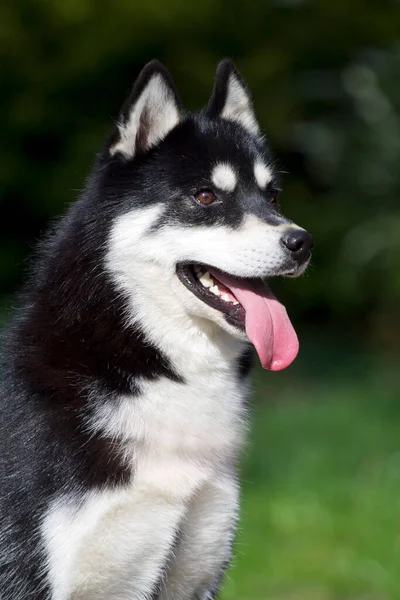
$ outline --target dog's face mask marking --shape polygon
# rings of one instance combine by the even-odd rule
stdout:
[[[122,289],[138,303],[138,296],[143,295],[143,302],[164,306],[164,298],[172,296],[177,309],[190,318],[202,318],[215,323],[236,337],[253,341],[264,367],[279,370],[292,361],[297,352],[297,339],[283,307],[274,298],[262,279],[278,275],[295,276],[303,273],[309,261],[312,239],[308,233],[281,215],[277,201],[279,185],[268,148],[261,137],[247,88],[233,65],[224,60],[218,68],[215,84],[208,107],[200,115],[185,117],[169,74],[157,63],[151,63],[143,71],[121,115],[109,147],[105,176],[112,201],[120,194],[111,230],[107,268]],[[140,280],[141,292],[136,284]]]
[[[237,184],[237,176],[232,166],[227,163],[218,163],[212,170],[211,180],[213,185],[219,190],[225,192],[233,192]]]
[[[261,190],[266,190],[267,186],[273,179],[273,174],[272,169],[267,166],[261,161],[256,161],[254,167],[254,175],[257,183]]]

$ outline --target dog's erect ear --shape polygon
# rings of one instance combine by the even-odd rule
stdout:
[[[131,158],[139,151],[145,151],[159,142],[178,124],[181,118],[180,102],[171,76],[165,67],[157,61],[152,61],[146,65],[140,74],[129,97],[123,107],[117,125],[117,129],[110,146],[110,154],[122,153],[126,158]]]
[[[260,131],[251,102],[251,98],[246,85],[236,68],[230,60],[225,59],[218,65],[214,87],[208,106],[207,111],[210,116],[214,118],[219,117],[223,119],[239,122],[246,129],[253,134],[259,135]]]

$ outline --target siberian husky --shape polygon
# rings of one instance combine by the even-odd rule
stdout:
[[[296,276],[306,270],[313,237],[278,212],[278,181],[271,156],[256,119],[247,87],[230,60],[220,63],[209,105],[197,115],[183,112],[169,72],[157,61],[148,64],[138,78],[107,143],[98,156],[83,193],[41,245],[30,279],[3,342],[3,371],[1,389],[0,600],[213,600],[231,556],[239,503],[236,464],[245,436],[252,345],[265,369],[278,370],[290,365],[298,351],[298,340],[284,308],[274,297],[264,280],[276,276]]]

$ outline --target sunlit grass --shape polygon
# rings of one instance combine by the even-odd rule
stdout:
[[[353,376],[349,378],[344,359],[342,377],[333,375],[331,366],[326,368],[326,378],[307,380],[297,372],[280,377],[271,394],[272,375],[263,376],[257,372],[252,438],[242,475],[244,488],[241,525],[236,547],[234,565],[227,578],[222,600],[383,600],[400,598],[400,393],[400,383],[396,371],[379,365],[374,361],[359,362],[354,368]]]

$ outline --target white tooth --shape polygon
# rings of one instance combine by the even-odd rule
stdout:
[[[211,292],[218,296],[220,295],[218,286],[216,285],[215,285],[210,288],[210,290]]]
[[[235,305],[238,305],[240,303],[237,301],[233,301],[234,306]]]
[[[210,288],[213,286],[213,281],[210,277],[209,273],[207,272],[200,276],[199,279],[203,286]]]
[[[212,279],[205,279],[204,275],[203,274],[200,278],[201,283],[207,288],[211,288],[213,284],[214,283]]]
[[[224,293],[226,294],[222,294],[222,298],[225,302],[226,301],[230,302],[231,300],[228,294]]]

